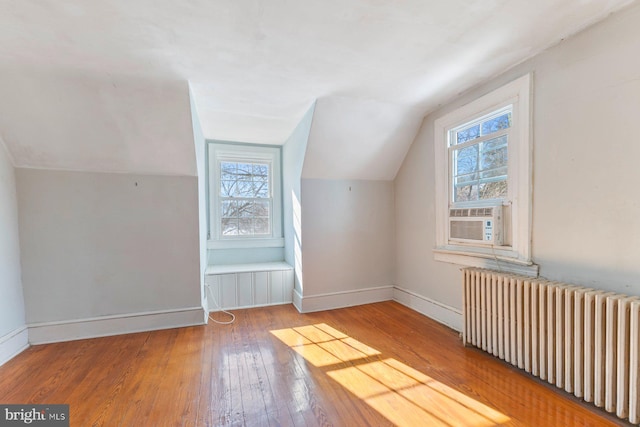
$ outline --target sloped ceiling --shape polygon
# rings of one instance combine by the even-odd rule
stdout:
[[[302,177],[321,179],[351,179],[392,180],[401,164],[408,149],[423,118],[419,112],[393,104],[378,101],[332,96],[319,99],[316,103],[312,126],[309,135]]]
[[[102,73],[54,72],[44,73],[40,70],[5,70],[0,81],[0,130],[15,159],[16,166],[88,171],[131,172],[150,174],[197,175],[188,86],[187,81],[177,81],[114,77]]]
[[[622,0],[409,0],[397,2],[374,0],[234,0],[111,0],[102,2],[42,0],[0,1],[0,132],[18,165],[140,172],[191,173],[188,121],[189,108],[187,80],[191,86],[205,138],[275,144],[283,144],[313,102],[318,99],[311,138],[309,176],[392,178],[419,124],[418,119],[443,102],[634,1]],[[344,148],[355,167],[326,169],[336,144]],[[379,170],[375,177],[364,171]]]

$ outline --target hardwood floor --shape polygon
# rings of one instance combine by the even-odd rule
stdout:
[[[226,425],[269,426],[468,426],[477,427],[497,425],[540,426],[595,426],[618,425],[612,418],[586,407],[549,386],[476,349],[463,347],[455,332],[394,302],[385,302],[345,309],[301,315],[290,305],[236,311],[237,321],[231,326],[210,325],[37,346],[30,348],[0,368],[0,403],[69,403],[71,426],[203,426]]]

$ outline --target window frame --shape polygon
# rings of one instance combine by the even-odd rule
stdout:
[[[433,251],[435,260],[470,266],[491,268],[537,276],[538,268],[531,260],[532,174],[531,101],[531,74],[527,74],[442,116],[434,121],[435,181],[435,206],[436,246]],[[449,147],[449,136],[451,131],[463,125],[480,119],[510,105],[512,106],[512,125],[509,133],[507,171],[507,197],[503,204],[509,207],[505,211],[505,216],[510,212],[509,216],[506,220],[511,226],[511,244],[502,246],[490,246],[483,244],[474,244],[453,242],[449,241],[449,209],[453,207],[483,207],[496,205],[496,199],[453,203],[453,180],[451,151]]]
[[[215,249],[254,248],[265,247],[284,247],[284,240],[282,232],[282,181],[281,158],[281,147],[277,146],[242,144],[237,144],[215,141],[208,141],[207,159],[208,171],[208,187],[207,192],[209,211],[209,230],[208,249]],[[257,162],[269,164],[269,189],[271,197],[270,227],[271,235],[244,235],[222,236],[221,227],[221,214],[222,198],[219,191],[220,165],[222,161],[243,162]]]

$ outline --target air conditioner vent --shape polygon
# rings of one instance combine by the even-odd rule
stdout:
[[[502,245],[503,228],[502,219],[502,205],[497,206],[476,208],[454,208],[450,209],[449,224],[449,240],[455,242],[495,245]]]
[[[455,217],[465,217],[469,216],[469,209],[450,209],[450,216]]]
[[[487,208],[473,208],[469,209],[465,208],[450,209],[450,217],[485,217],[493,215],[493,211],[495,207],[489,207]]]
[[[469,211],[468,215],[460,215],[462,216],[479,217],[492,216],[493,214],[493,207],[488,207],[490,208],[475,208],[467,210]]]

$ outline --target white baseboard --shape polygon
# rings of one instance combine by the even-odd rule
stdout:
[[[287,305],[293,303],[291,302],[282,302],[284,303],[279,303],[259,304],[242,306],[232,307],[219,308],[219,307],[213,308],[208,312],[210,313],[214,313],[226,311],[239,310],[250,309],[254,308],[269,307],[281,305]]]
[[[422,314],[459,332],[463,329],[462,311],[420,295],[413,292],[396,286],[393,293],[393,299],[401,304],[406,306]]]
[[[393,286],[383,286],[349,291],[345,291],[322,294],[307,296],[302,296],[294,290],[294,304],[300,313],[305,313],[342,308],[378,302],[387,301],[393,299]]]
[[[293,300],[292,302],[295,307],[298,311],[298,312],[302,313],[302,296],[295,288],[293,291]]]
[[[202,325],[206,323],[207,313],[202,306],[180,309],[126,314],[66,321],[27,324],[30,344],[42,344],[116,335],[189,326]]]
[[[0,366],[7,362],[29,347],[28,330],[26,326],[22,326],[1,337],[0,338]]]

